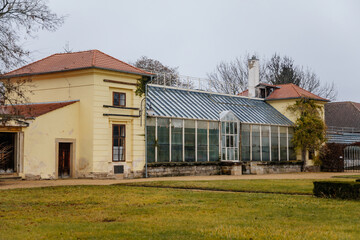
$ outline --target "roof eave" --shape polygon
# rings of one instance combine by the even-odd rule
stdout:
[[[279,98],[269,99],[265,98],[265,101],[279,100],[283,100],[298,99],[309,99],[317,101],[328,102],[330,102],[330,100],[324,99],[311,98],[307,97],[290,97],[286,98]]]
[[[123,71],[114,69],[97,67],[85,67],[83,68],[65,69],[64,70],[56,71],[43,72],[35,73],[16,74],[12,75],[4,75],[0,76],[0,79],[6,79],[18,77],[22,77],[38,75],[42,75],[56,73],[66,72],[80,70],[92,69],[96,69],[112,71],[129,74],[139,75],[141,76],[145,76],[149,77],[154,76],[154,74],[140,73],[133,72],[129,71]]]

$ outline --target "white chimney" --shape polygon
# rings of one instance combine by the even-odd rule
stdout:
[[[259,61],[254,55],[252,58],[248,60],[248,96],[251,97],[256,97],[256,93],[255,88],[259,83]]]

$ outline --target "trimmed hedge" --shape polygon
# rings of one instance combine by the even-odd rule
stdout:
[[[344,182],[326,181],[323,181],[319,182],[313,182],[314,186],[313,193],[316,197],[333,198],[347,199],[360,200],[360,183],[358,182]]]

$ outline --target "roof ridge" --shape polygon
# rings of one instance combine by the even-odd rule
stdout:
[[[92,49],[90,50],[86,50],[74,52],[70,52],[58,53],[52,54],[55,55],[59,55],[74,54],[88,52],[96,51],[96,49]]]
[[[93,53],[92,60],[92,66],[95,67],[96,51],[97,50],[92,50],[91,52]]]
[[[329,100],[328,99],[318,96],[318,95],[311,92],[297,85],[293,84],[294,85],[298,87],[299,88],[300,88],[308,93],[309,93],[316,96],[325,100]]]
[[[154,74],[149,72],[148,72],[134,66],[118,59],[105,53],[98,50],[99,52],[109,57],[122,63],[126,65],[142,72],[148,74]]]
[[[296,84],[291,83],[290,84],[295,91],[299,96],[299,97],[303,97],[302,96],[294,86]]]
[[[360,110],[355,104],[355,102],[350,101],[351,105],[359,111],[360,111]]]

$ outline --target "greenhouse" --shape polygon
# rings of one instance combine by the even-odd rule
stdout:
[[[149,85],[147,107],[155,113],[146,119],[147,163],[161,162],[205,162],[226,161],[230,162],[267,161],[284,161],[297,160],[292,140],[294,130],[292,122],[270,105],[261,99],[258,99],[199,91]]]

